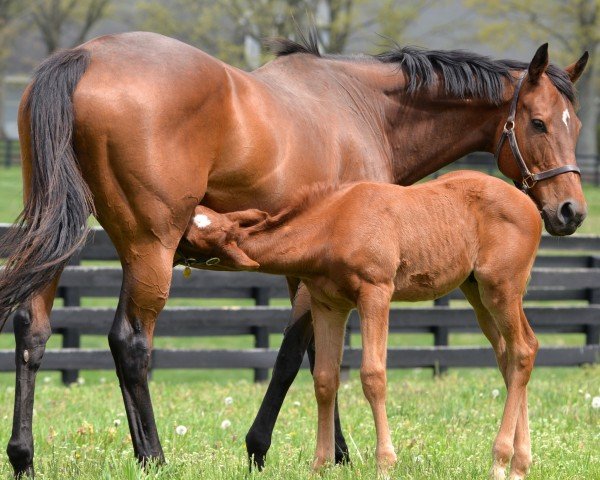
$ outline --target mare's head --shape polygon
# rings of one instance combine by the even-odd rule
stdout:
[[[218,267],[235,270],[257,270],[260,265],[249,257],[238,245],[239,238],[244,235],[241,228],[249,224],[253,225],[267,217],[267,213],[255,209],[223,214],[218,213],[204,206],[197,206],[189,224],[180,243],[179,249],[187,258],[208,257],[219,259]]]
[[[573,85],[583,72],[588,58],[587,52],[576,62],[563,70],[549,64],[547,43],[539,48],[525,72],[521,73],[522,80],[515,82],[516,107],[513,121],[509,118],[499,126],[498,139],[513,128],[516,150],[507,135],[497,153],[498,166],[505,175],[524,186],[541,211],[546,230],[553,235],[570,235],[582,224],[587,212],[587,208],[581,185],[581,179],[576,166],[575,149],[581,126],[574,109],[575,98]],[[519,151],[523,162],[519,167]]]

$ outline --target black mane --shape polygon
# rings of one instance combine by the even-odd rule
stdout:
[[[373,56],[364,56],[384,63],[395,63],[408,79],[406,90],[410,93],[432,86],[440,78],[444,81],[445,92],[458,98],[481,98],[498,105],[502,100],[504,91],[505,79],[511,79],[511,71],[527,69],[529,63],[513,60],[495,60],[488,57],[464,50],[429,50],[412,47],[397,47],[390,51]],[[272,52],[278,57],[301,53],[327,58],[354,59],[358,58],[338,55],[322,55],[319,51],[316,37],[310,34],[308,39],[302,35],[299,42],[286,39],[273,39],[268,42]],[[545,72],[553,84],[571,103],[575,103],[575,89],[566,72],[557,66],[550,64]]]

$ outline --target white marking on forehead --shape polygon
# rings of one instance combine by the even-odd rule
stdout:
[[[570,116],[569,112],[567,108],[566,107],[562,114],[562,120],[565,125],[566,125],[567,129],[568,130],[569,130],[569,126],[568,121],[570,120]]]
[[[194,223],[198,228],[203,229],[207,227],[212,223],[206,214],[198,214],[193,218]]]

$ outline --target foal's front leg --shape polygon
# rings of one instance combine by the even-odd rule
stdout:
[[[518,458],[513,458],[515,443],[529,452],[530,446],[527,415],[527,397],[526,390],[533,366],[538,347],[538,343],[523,313],[521,295],[509,295],[504,292],[483,289],[482,301],[490,312],[499,331],[506,343],[505,380],[507,387],[507,397],[500,428],[493,446],[493,464],[491,474],[492,480],[505,480],[508,465],[512,458],[513,463],[510,474],[512,479],[518,479],[523,478],[530,464],[530,456],[526,457],[522,456],[523,452],[519,452]]]
[[[391,440],[386,409],[386,391],[387,387],[386,368],[389,315],[390,289],[383,287],[369,286],[362,288],[358,304],[358,308],[361,320],[361,328],[363,351],[361,370],[360,374],[364,393],[371,406],[374,418],[377,436],[376,458],[378,470],[383,474],[396,463],[397,457]]]
[[[499,330],[491,314],[482,302],[477,282],[467,281],[460,287],[465,296],[474,309],[476,314],[477,320],[484,334],[491,344],[497,357],[498,367],[508,388],[506,343]],[[532,461],[528,413],[527,391],[525,390],[516,426],[513,447],[514,451],[511,461],[510,480],[522,480],[528,472]],[[521,310],[521,323],[527,330],[530,337],[534,338],[533,332],[529,326],[523,312]]]
[[[304,355],[307,350],[312,373],[314,369],[314,344],[312,320],[310,308],[310,296],[304,284],[295,283],[290,285],[292,301],[292,318],[285,332],[283,341],[274,366],[272,376],[259,410],[253,423],[246,436],[246,446],[251,469],[254,465],[260,470],[264,467],[266,455],[270,447],[272,435],[277,418],[288,390],[299,371]],[[335,463],[350,462],[348,448],[342,432],[339,418],[337,397],[336,395],[335,408]]]
[[[315,363],[313,373],[314,385],[318,408],[318,423],[317,442],[313,469],[318,470],[326,464],[334,462],[335,455],[334,420],[335,400],[339,384],[340,368],[343,352],[345,328],[349,310],[338,310],[326,307],[318,301],[312,300],[312,309],[315,344]]]

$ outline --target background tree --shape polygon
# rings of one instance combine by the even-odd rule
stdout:
[[[551,58],[554,62],[565,66],[575,61],[585,51],[589,51],[590,57],[586,71],[577,84],[581,108],[578,114],[583,125],[577,149],[579,154],[595,156],[598,152],[598,134],[599,106],[598,93],[600,85],[599,47],[600,37],[600,0],[581,0],[559,1],[533,0],[463,0],[466,6],[474,9],[485,18],[485,23],[477,35],[479,39],[500,48],[514,46],[525,34],[538,44],[549,40],[551,44]]]
[[[216,2],[209,0],[167,0],[159,4],[152,1],[138,1],[138,15],[136,27],[169,35],[195,45],[225,61],[243,68],[255,68],[266,60],[267,53],[260,49],[260,44],[266,37],[279,37],[297,38],[298,30],[306,31],[313,25],[317,25],[319,44],[324,52],[337,53],[345,51],[351,39],[371,27],[383,34],[400,41],[400,35],[408,23],[416,18],[429,2],[407,6],[400,0],[223,0]]]
[[[92,28],[96,23],[107,15],[112,0],[33,0],[25,3],[31,3],[31,13],[33,21],[40,33],[48,54],[62,47],[71,47],[81,44],[86,38]]]
[[[5,78],[7,67],[7,62],[12,50],[14,40],[19,32],[19,25],[23,17],[23,13],[26,7],[26,3],[21,0],[0,0],[0,140],[5,138],[4,124],[4,104]]]

